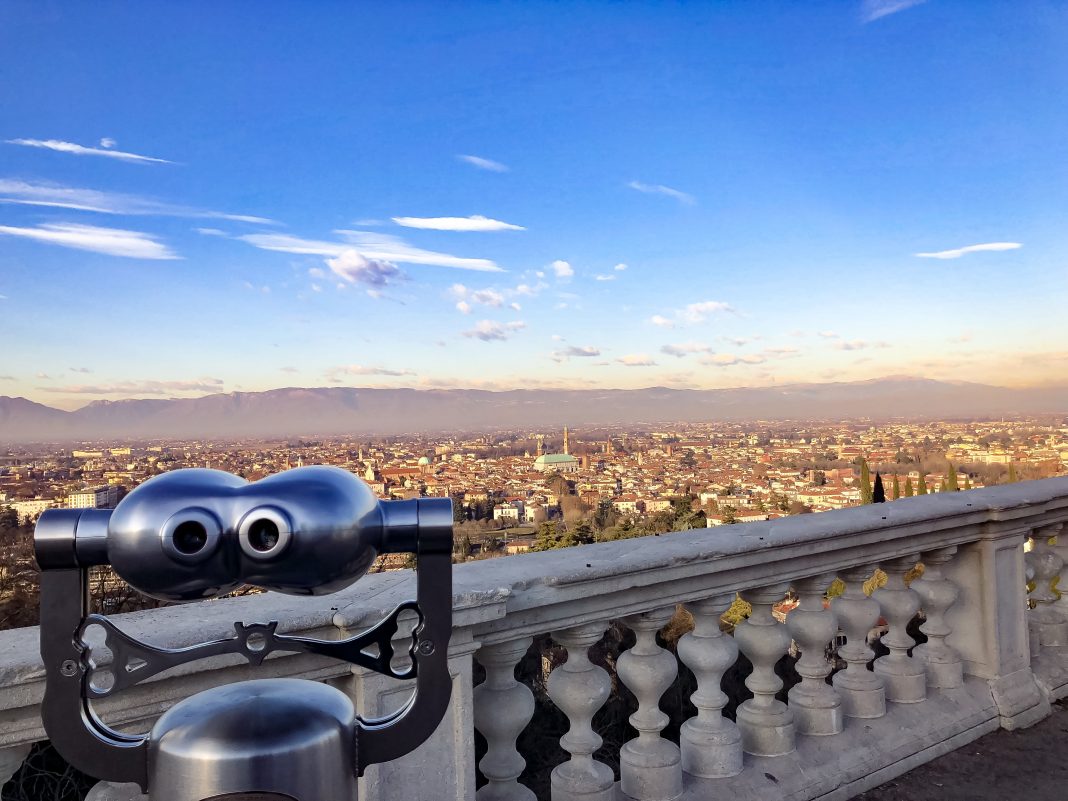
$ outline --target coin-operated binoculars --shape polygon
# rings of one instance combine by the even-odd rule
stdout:
[[[446,652],[451,632],[452,509],[450,499],[377,500],[367,485],[341,468],[302,467],[251,483],[223,471],[181,469],[152,478],[129,494],[114,510],[51,510],[42,514],[33,538],[41,575],[41,651],[47,676],[42,718],[53,745],[77,769],[103,780],[138,783],[156,801],[339,801],[356,798],[357,778],[367,766],[408,754],[434,732],[445,712],[452,692]],[[168,602],[218,597],[244,584],[290,594],[319,595],[339,591],[363,575],[379,553],[414,552],[417,566],[417,600],[403,603],[381,622],[353,638],[331,641],[276,634],[277,623],[234,624],[234,636],[179,649],[162,649],[131,638],[104,616],[89,613],[88,567],[108,564],[139,592]],[[415,691],[407,705],[383,719],[361,720],[347,695],[325,684],[301,679],[258,679],[208,689],[180,702],[160,717],[147,735],[133,736],[112,730],[94,712],[93,703],[182,663],[223,654],[239,654],[256,666],[273,651],[312,653],[337,658],[398,679],[415,679]],[[419,616],[410,645],[411,667],[398,671],[391,666],[399,616],[410,609]],[[87,627],[102,626],[113,661],[98,665],[86,637]]]

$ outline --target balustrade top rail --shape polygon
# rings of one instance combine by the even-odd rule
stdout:
[[[1024,534],[1033,527],[1068,521],[1068,476],[955,493],[934,494],[886,503],[714,529],[703,529],[467,563],[454,568],[454,627],[484,645],[498,642],[744,589],[879,562],[994,535]],[[279,620],[279,631],[327,633],[362,627],[414,594],[413,574],[405,571],[371,575],[339,594],[307,599],[273,593],[197,603],[195,611],[184,605],[113,616],[116,623],[134,636],[156,644],[178,647],[232,634],[234,621]],[[36,627],[0,632],[0,747],[42,738],[37,709],[44,687]],[[147,704],[132,689],[130,705],[143,705],[130,719],[156,714],[183,694],[182,682],[221,668],[235,669],[226,657],[196,663],[158,681],[175,684],[159,703]],[[327,660],[300,655],[270,660],[278,671],[323,678],[342,674],[348,667],[330,668]]]

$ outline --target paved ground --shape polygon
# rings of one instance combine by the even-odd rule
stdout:
[[[1063,700],[1055,704],[1051,717],[1028,729],[1011,732],[1000,730],[857,797],[858,801],[1035,801],[1065,801],[1068,796],[1068,704]]]

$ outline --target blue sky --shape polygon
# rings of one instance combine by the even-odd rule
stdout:
[[[69,409],[100,398],[185,396],[286,386],[545,387],[714,387],[860,379],[902,374],[1013,385],[1068,382],[1068,6],[1061,4],[884,0],[880,2],[772,3],[166,4],[9,2],[0,8],[0,390]]]

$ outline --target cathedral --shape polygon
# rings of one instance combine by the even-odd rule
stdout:
[[[538,443],[538,455],[533,464],[534,469],[543,472],[575,473],[579,470],[580,463],[578,459],[570,454],[570,448],[569,429],[565,426],[563,433],[563,453],[542,454],[543,437],[539,435],[537,439]]]

